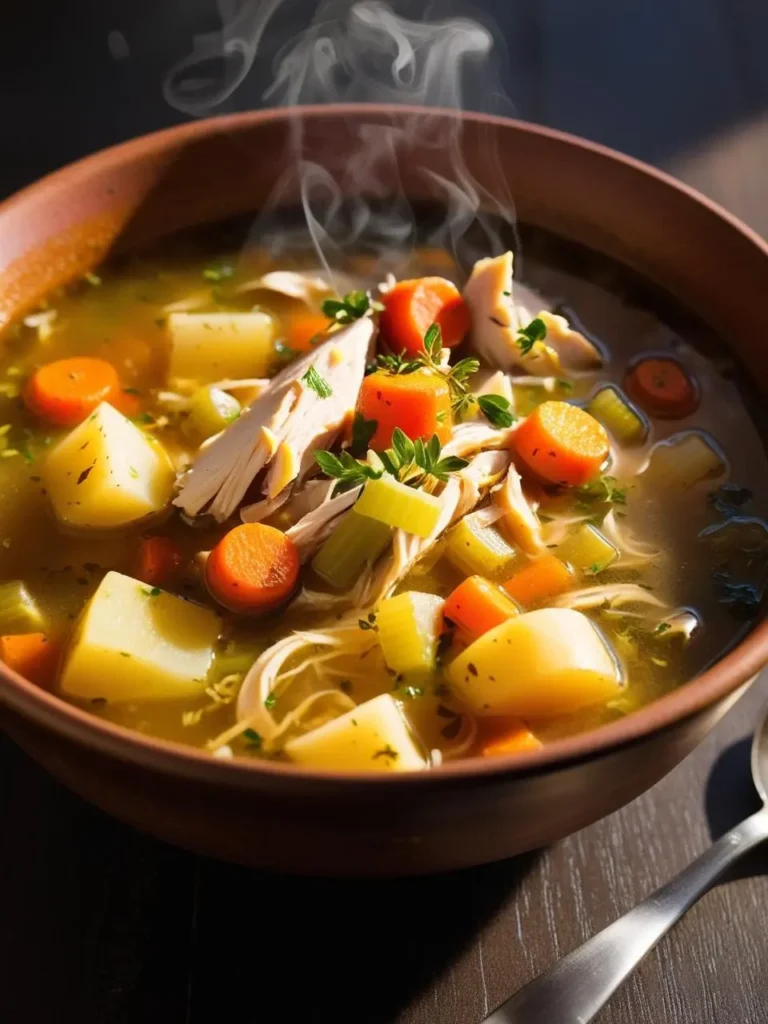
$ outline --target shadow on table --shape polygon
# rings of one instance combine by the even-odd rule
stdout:
[[[711,837],[714,842],[733,827],[759,809],[761,802],[753,785],[750,764],[752,737],[747,736],[724,749],[715,762],[710,772],[705,793],[705,808]],[[757,848],[743,858],[724,877],[725,881],[768,873],[768,850],[763,846]]]
[[[278,1019],[307,1022],[388,1024],[449,966],[518,887],[535,862],[536,853],[486,867],[438,876],[380,881],[313,880],[269,875],[210,862],[201,862],[201,894],[195,942],[191,1023],[198,1024],[214,1019],[250,1022]]]

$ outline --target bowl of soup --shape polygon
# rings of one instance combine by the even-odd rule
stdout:
[[[399,874],[448,869],[499,859],[566,835],[640,794],[689,752],[758,672],[768,656],[762,601],[768,566],[768,482],[761,403],[767,356],[760,340],[768,251],[747,229],[686,187],[626,157],[540,127],[481,116],[360,106],[253,113],[182,126],[99,153],[36,184],[0,206],[0,687],[3,721],[11,736],[76,792],[137,827],[197,851],[264,867],[329,874]],[[363,138],[421,116],[430,131],[403,133],[385,189],[342,175]],[[302,165],[318,168],[339,187],[321,233],[307,204],[307,179],[284,172],[295,156],[300,119]],[[459,233],[433,183],[456,176],[481,198]],[[392,197],[408,210],[409,238],[371,245],[370,226],[390,222]],[[514,223],[484,198],[499,188],[499,174],[517,209]],[[460,147],[434,145],[436,125]]]

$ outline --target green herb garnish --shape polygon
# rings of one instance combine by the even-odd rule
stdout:
[[[322,399],[329,398],[333,393],[331,388],[327,382],[318,372],[314,366],[311,366],[302,378],[302,381],[318,395]]]
[[[222,260],[219,260],[209,265],[202,270],[202,275],[205,280],[218,283],[233,277],[235,273],[235,269],[232,264]]]
[[[349,324],[362,317],[370,310],[380,310],[384,307],[379,303],[372,300],[367,292],[360,290],[349,293],[340,299],[327,298],[321,304],[322,313],[330,319],[340,324]]]
[[[259,749],[262,744],[262,738],[260,734],[252,728],[247,728],[243,733],[244,738],[248,740],[247,747],[249,749]]]
[[[361,485],[367,480],[380,478],[383,472],[357,460],[347,451],[342,451],[339,456],[327,451],[318,451],[313,454],[317,463],[325,475],[337,480],[333,495],[338,495]]]
[[[275,694],[270,693],[265,699],[263,703],[266,710],[270,710],[274,707],[277,702],[277,698]]]
[[[370,442],[378,427],[378,422],[372,419],[368,420],[363,417],[361,413],[357,412],[353,420],[351,442],[349,448],[349,452],[355,457],[360,458],[364,457],[368,449]]]
[[[395,428],[392,435],[392,448],[380,453],[379,457],[386,470],[400,482],[413,486],[421,486],[430,478],[443,482],[447,481],[449,474],[468,466],[468,460],[455,456],[441,457],[441,444],[436,434],[425,444],[420,437],[413,441],[399,428]]]
[[[547,326],[539,317],[535,318],[525,327],[518,329],[516,341],[521,355],[525,356],[529,354],[536,343],[545,339],[547,335]]]
[[[376,620],[376,614],[372,612],[368,614],[366,619],[359,619],[358,624],[359,628],[364,631],[373,631],[377,632],[378,628]]]
[[[653,631],[654,635],[662,635],[668,631],[672,628],[670,623],[666,622],[659,622]]]

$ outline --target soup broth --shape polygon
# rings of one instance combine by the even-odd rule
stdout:
[[[331,282],[305,253],[279,259],[204,235],[179,239],[155,252],[118,259],[49,298],[44,307],[7,333],[0,363],[0,548],[2,653],[6,663],[89,711],[131,729],[231,756],[286,759],[308,767],[395,771],[439,766],[444,759],[520,752],[632,712],[695,675],[737,640],[758,616],[766,573],[768,477],[761,439],[729,355],[704,327],[622,267],[541,232],[525,229],[514,284],[504,279],[504,257],[461,269],[446,252],[417,247],[397,278],[379,287],[376,261],[354,255]],[[88,375],[105,363],[118,375],[119,385],[99,391]]]

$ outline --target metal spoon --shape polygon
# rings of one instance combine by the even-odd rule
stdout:
[[[485,1019],[485,1024],[588,1024],[635,968],[667,932],[737,859],[768,837],[768,708],[754,735],[751,756],[751,767],[754,784],[763,802],[763,808],[732,829],[680,874],[629,912],[559,961],[550,969],[529,983]]]

